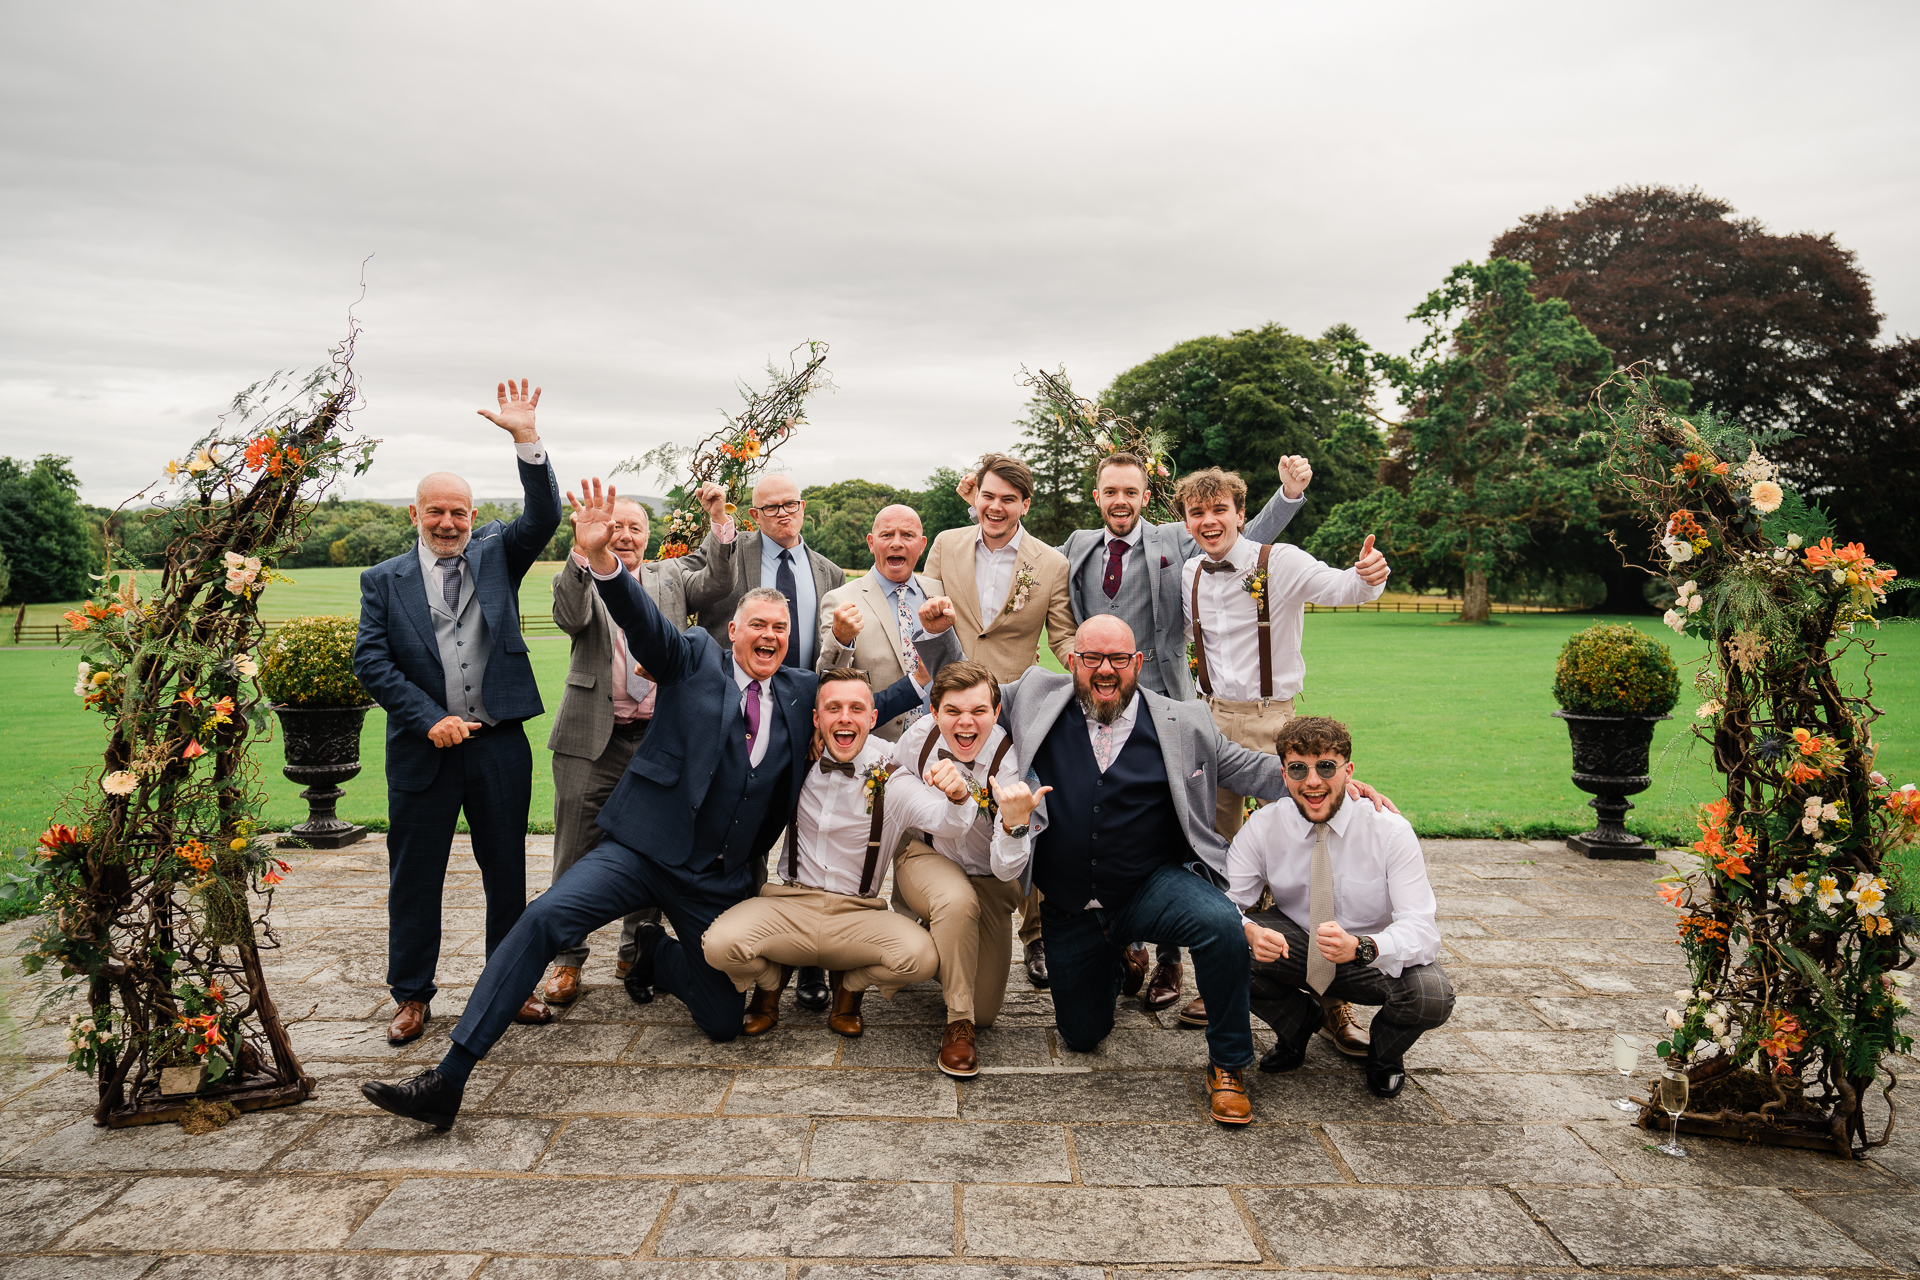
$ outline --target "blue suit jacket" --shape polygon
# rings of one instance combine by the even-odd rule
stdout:
[[[426,737],[432,726],[445,718],[445,679],[416,547],[362,572],[362,608],[354,657],[355,675],[387,713],[386,770],[389,786],[398,791],[422,791],[432,784],[444,753]],[[517,592],[524,577],[559,525],[561,507],[551,462],[539,467],[518,463],[525,500],[522,512],[512,523],[495,521],[474,530],[466,555],[490,638],[489,658],[481,694],[486,711],[500,721],[521,720],[542,714],[543,706],[520,627]]]
[[[685,865],[693,856],[696,818],[719,764],[723,740],[741,701],[730,652],[699,627],[680,633],[628,573],[596,584],[613,622],[625,633],[631,654],[659,686],[651,725],[595,822],[616,841],[665,865]],[[792,746],[788,795],[796,807],[810,762],[808,751],[818,680],[812,671],[782,665],[767,684],[773,712],[781,717]],[[904,678],[875,696],[879,722],[883,723],[921,701],[910,678]],[[783,825],[791,813],[778,816]]]

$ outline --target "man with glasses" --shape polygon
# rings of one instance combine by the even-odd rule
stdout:
[[[1276,1045],[1258,1063],[1265,1073],[1299,1069],[1321,1018],[1320,997],[1329,996],[1381,1009],[1373,1020],[1365,1071],[1368,1089],[1383,1099],[1398,1095],[1405,1082],[1404,1056],[1422,1033],[1445,1023],[1455,1002],[1450,982],[1437,961],[1441,941],[1435,920],[1436,904],[1418,840],[1405,817],[1369,806],[1345,804],[1353,772],[1351,735],[1344,724],[1322,716],[1293,719],[1279,733],[1275,746],[1285,763],[1285,784],[1292,803],[1268,805],[1253,816],[1233,841],[1227,856],[1228,896],[1247,915],[1244,928],[1253,955],[1250,1008],[1276,1032]],[[1250,910],[1270,890],[1273,910]]]

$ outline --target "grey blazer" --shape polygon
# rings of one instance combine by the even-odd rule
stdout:
[[[1136,636],[1135,643],[1150,655],[1146,662],[1156,665],[1169,694],[1185,702],[1195,698],[1195,689],[1187,661],[1184,605],[1181,597],[1182,569],[1186,561],[1201,551],[1182,523],[1146,524],[1142,544],[1151,573],[1149,579],[1154,628],[1151,636]],[[1069,562],[1069,591],[1074,623],[1083,624],[1087,618],[1107,611],[1082,586],[1088,561],[1104,550],[1108,535],[1103,528],[1075,530],[1060,549]],[[1288,501],[1279,487],[1266,505],[1244,528],[1245,535],[1260,544],[1273,542],[1303,505],[1306,497]]]
[[[1225,887],[1228,843],[1214,828],[1218,788],[1272,802],[1286,795],[1281,759],[1230,742],[1216,728],[1209,707],[1196,701],[1175,701],[1140,687],[1137,694],[1143,704],[1136,713],[1153,715],[1174,806],[1190,846],[1218,886]],[[1040,745],[1074,697],[1073,677],[1036,667],[1017,680],[1003,685],[999,723],[1011,733],[1020,771],[1028,775]],[[964,656],[951,628],[935,636],[915,643],[930,673]],[[1032,888],[1031,861],[1021,879],[1023,890]],[[1044,814],[1046,801],[1043,797],[1035,814]]]
[[[875,583],[871,573],[863,573],[822,597],[816,651],[816,672],[849,665],[867,672],[876,690],[883,689],[909,673],[902,668],[898,620],[883,591]],[[861,607],[863,625],[853,646],[842,646],[833,635],[831,621],[835,608],[850,600]],[[874,734],[886,741],[897,741],[906,727],[905,713],[875,727]],[[916,572],[915,581],[929,600],[942,594],[941,582]]]
[[[596,760],[606,749],[614,724],[613,693],[610,685],[614,651],[613,624],[589,571],[570,557],[553,579],[553,615],[556,625],[572,637],[571,655],[562,702],[547,743],[552,752]],[[721,543],[710,533],[702,545],[683,557],[641,564],[641,586],[667,617],[683,630],[690,614],[714,603],[728,588],[735,544]]]
[[[724,650],[730,648],[727,629],[739,600],[748,591],[764,585],[761,580],[763,535],[756,529],[742,527],[735,537],[727,593],[712,604],[699,609],[699,624],[709,632]],[[814,550],[811,545],[803,543],[812,569],[817,600],[824,600],[828,593],[846,582],[845,572]]]

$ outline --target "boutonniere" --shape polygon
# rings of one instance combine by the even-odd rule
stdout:
[[[997,805],[993,799],[987,785],[968,774],[965,780],[972,799],[980,812],[991,815],[997,812]]]
[[[1009,615],[1025,607],[1037,585],[1037,581],[1029,566],[1022,563],[1014,577],[1013,588],[1002,614]]]
[[[1257,569],[1242,579],[1241,586],[1253,599],[1257,607],[1264,601],[1268,585],[1269,574],[1265,569]]]
[[[865,812],[871,816],[875,801],[881,792],[891,771],[888,767],[877,763],[868,766],[864,772],[863,792],[865,799]]]

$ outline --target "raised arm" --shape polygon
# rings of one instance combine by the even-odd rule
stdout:
[[[725,492],[717,483],[709,482],[699,489],[697,497],[709,515],[709,533],[698,548],[682,559],[683,586],[689,613],[695,614],[718,605],[731,593],[733,582],[734,552],[738,539],[733,521],[725,512]]]
[[[631,655],[658,684],[675,684],[691,672],[698,659],[698,646],[708,640],[681,635],[609,549],[611,538],[610,520],[615,490],[603,489],[598,478],[583,483],[581,498],[568,497],[574,509],[575,544],[587,560],[602,600],[614,622],[625,634]]]
[[[549,544],[562,516],[557,480],[536,429],[535,412],[542,389],[528,390],[528,380],[522,377],[517,389],[511,379],[497,385],[498,414],[482,409],[476,412],[509,433],[515,443],[523,495],[522,512],[508,525],[502,537],[512,578],[517,583]]]
[[[589,625],[593,617],[594,580],[583,557],[572,551],[552,580],[552,614],[555,625],[568,635],[577,635]]]
[[[1278,469],[1281,483],[1264,507],[1245,527],[1246,536],[1258,543],[1272,543],[1303,506],[1305,490],[1312,478],[1312,469],[1306,458],[1289,454],[1279,460]]]

